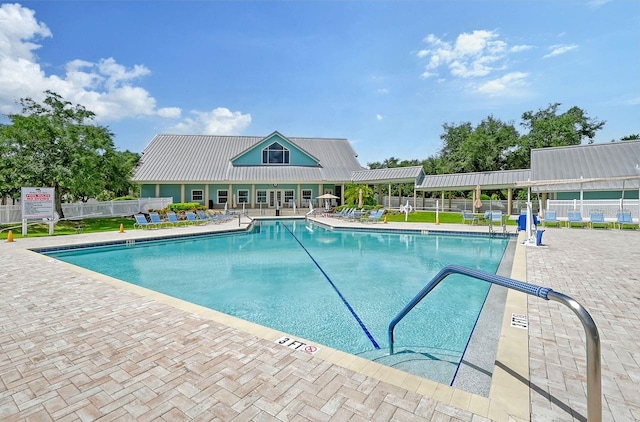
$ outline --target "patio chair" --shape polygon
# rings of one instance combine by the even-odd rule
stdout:
[[[150,227],[151,228],[156,228],[159,226],[155,223],[149,222],[144,214],[135,214],[134,217],[135,219],[134,228],[142,228],[142,229]]]
[[[478,217],[474,215],[471,211],[467,210],[461,210],[462,212],[462,223],[464,224],[468,221],[470,225],[477,224],[479,221]]]
[[[345,218],[355,209],[353,208],[344,208],[343,210],[336,213],[332,215],[334,217],[341,218]]]
[[[633,228],[639,224],[633,222],[633,220],[631,212],[626,211],[622,211],[617,213],[616,223],[618,227],[618,229],[622,229],[625,225],[629,225]]]
[[[498,210],[489,210],[484,213],[483,221],[488,223],[486,224],[491,225],[495,222],[499,222],[497,223],[502,224],[502,211]]]
[[[560,222],[557,218],[557,212],[554,210],[547,210],[544,214],[544,218],[543,222],[545,227],[549,224],[553,224],[557,227],[560,227]]]
[[[167,216],[168,220],[167,224],[171,224],[172,225],[177,226],[181,224],[188,224],[188,222],[183,220],[179,220],[175,212],[167,212]]]
[[[189,211],[185,212],[186,217],[188,222],[194,224],[207,224],[209,220],[203,220],[198,218],[193,212]]]
[[[605,229],[608,228],[609,224],[605,221],[604,212],[602,211],[592,211],[590,212],[590,216],[589,225],[590,229],[593,229],[594,225],[594,224],[603,225]]]
[[[575,224],[579,225],[584,228],[585,222],[584,222],[582,217],[581,212],[573,211],[568,213],[568,216],[567,227],[571,228],[573,224]]]
[[[198,218],[203,221],[210,222],[216,222],[218,219],[212,216],[207,215],[204,211],[200,210],[197,210],[196,213]]]
[[[161,228],[163,226],[161,225],[166,225],[169,223],[162,221],[162,220],[160,216],[157,212],[149,212],[149,216],[152,224],[156,224],[157,226]]]
[[[371,212],[368,216],[362,217],[360,221],[365,222],[380,222],[382,217],[384,213],[384,209],[382,209],[375,211],[371,211]]]

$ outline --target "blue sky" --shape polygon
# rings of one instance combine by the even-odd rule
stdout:
[[[276,130],[290,137],[336,137],[350,139],[362,165],[387,158],[424,159],[439,152],[443,123],[479,122],[490,115],[519,126],[523,112],[546,108],[550,103],[561,102],[561,113],[574,105],[584,109],[590,117],[608,121],[595,142],[603,142],[640,132],[640,2],[635,0],[459,1],[275,1],[230,2],[216,1],[44,1],[0,4],[0,114],[17,112],[16,100],[25,96],[40,100],[47,88],[97,113],[97,122],[111,128],[117,148],[141,152],[156,133],[222,134],[265,136]]]

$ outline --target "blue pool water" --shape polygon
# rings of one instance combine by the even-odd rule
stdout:
[[[496,272],[509,240],[502,238],[408,234],[362,231],[333,231],[302,221],[262,221],[249,233],[203,236],[105,247],[77,249],[46,253],[57,259],[201,305],[328,346],[396,366],[442,382],[450,383],[460,361],[489,289],[488,283],[459,276],[450,276],[422,301],[395,329],[395,346],[398,356],[389,360],[387,333],[388,323],[444,265],[457,264],[492,273]],[[425,361],[433,363],[431,370]]]

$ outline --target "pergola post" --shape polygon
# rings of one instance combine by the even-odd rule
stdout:
[[[508,195],[507,214],[510,215],[511,215],[513,210],[513,206],[512,202],[513,198],[513,188],[509,187],[511,188],[508,188]]]

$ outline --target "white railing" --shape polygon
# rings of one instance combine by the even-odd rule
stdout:
[[[468,210],[473,210],[473,199],[444,199],[444,205],[441,198],[428,198],[416,197],[414,205],[414,196],[405,196],[400,198],[392,195],[390,205],[389,202],[389,197],[385,195],[382,199],[382,204],[388,208],[398,208],[409,200],[409,204],[419,210],[435,210],[436,206],[436,201],[439,201],[439,206],[441,210],[449,211]],[[500,210],[505,214],[508,209],[508,200],[482,200],[482,206],[475,211],[479,212],[483,212],[491,210]],[[513,199],[512,202],[512,214],[520,214],[521,210],[526,210],[526,201]],[[538,214],[539,200],[533,200],[532,203],[535,214]]]
[[[564,218],[568,217],[569,212],[577,211],[581,213],[584,218],[588,218],[592,211],[603,211],[605,218],[616,218],[618,212],[622,211],[631,212],[633,218],[638,218],[640,213],[640,205],[638,200],[634,199],[626,199],[622,202],[620,199],[612,200],[577,200],[547,200],[547,209],[556,211],[557,217]]]
[[[173,198],[140,198],[133,200],[78,203],[63,203],[62,208],[65,219],[71,219],[94,218],[123,216],[132,215],[141,212],[146,212],[151,209],[163,209],[173,202]],[[0,224],[17,223],[21,222],[21,205],[5,205],[0,207]]]

